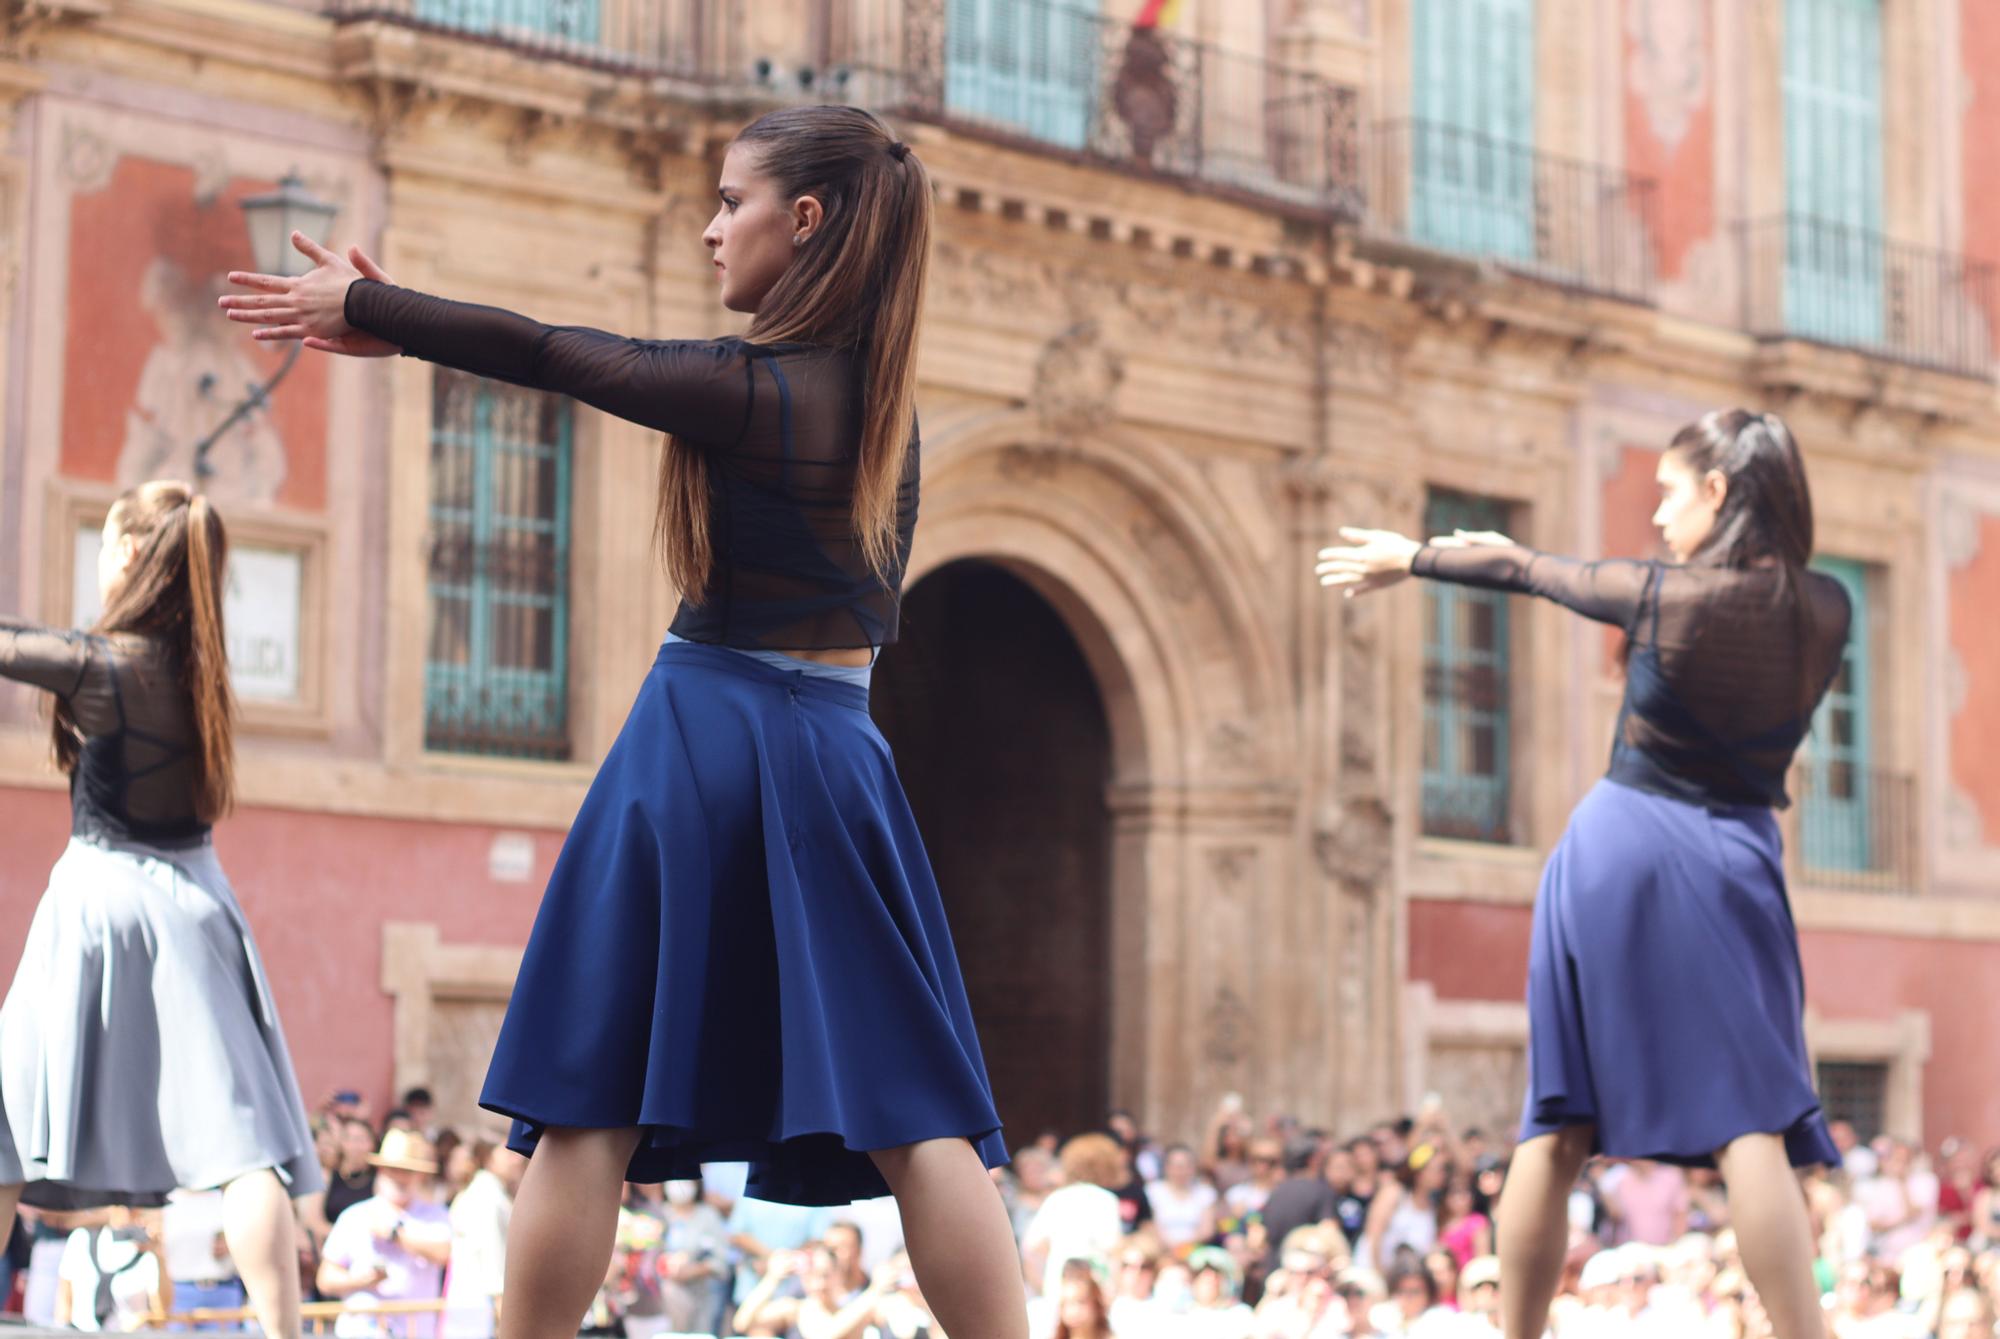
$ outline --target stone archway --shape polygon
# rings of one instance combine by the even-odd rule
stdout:
[[[1067,1133],[1096,1126],[1109,1108],[1110,728],[1094,675],[1062,618],[1033,588],[1000,564],[960,559],[905,589],[901,640],[883,651],[873,676],[872,711],[892,749],[940,886],[1002,1119],[1018,1143],[1044,1130]]]
[[[1292,990],[1324,931],[1298,895],[1297,732],[1280,648],[1251,563],[1222,532],[1201,475],[1179,455],[1117,432],[1052,445],[1031,415],[1009,414],[928,431],[923,512],[906,587],[918,592],[927,576],[967,559],[1002,569],[1056,612],[1090,672],[1108,729],[1108,1083],[1108,1098],[1162,1129],[1197,1128],[1218,1094],[1233,1089],[1270,1108],[1317,1110],[1325,1106],[1325,1078],[1298,1059],[1325,1030],[1325,1010]]]

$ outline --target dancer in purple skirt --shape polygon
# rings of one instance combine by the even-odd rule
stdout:
[[[1545,597],[1626,632],[1626,688],[1608,773],[1583,799],[1547,864],[1535,910],[1529,973],[1529,1086],[1518,1147],[1498,1215],[1507,1339],[1540,1337],[1563,1261],[1566,1195],[1592,1152],[1722,1169],[1745,1264],[1781,1339],[1824,1336],[1807,1211],[1793,1167],[1838,1161],[1813,1087],[1802,1030],[1803,978],[1773,810],[1787,805],[1783,778],[1840,663],[1852,613],[1840,582],[1808,570],[1814,531],[1809,489],[1797,445],[1778,417],[1738,410],[1712,412],[1675,435],[1657,470],[1664,497],[1654,518],[1674,561],[1580,561],[1537,553],[1496,534],[1462,532],[1420,543],[1388,531],[1343,528],[1344,545],[1320,551],[1319,580],[1353,597],[1413,576]]]

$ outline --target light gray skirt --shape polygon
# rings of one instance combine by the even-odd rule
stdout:
[[[0,1013],[0,1184],[25,1183],[24,1202],[49,1208],[158,1204],[176,1187],[212,1188],[262,1168],[274,1168],[295,1196],[321,1190],[323,1178],[261,956],[211,845],[172,850],[72,838],[35,913],[17,972]]]

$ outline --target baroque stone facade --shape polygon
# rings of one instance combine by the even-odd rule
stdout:
[[[1192,1133],[1223,1091],[1330,1126],[1380,1118],[1434,1087],[1479,1119],[1500,1120],[1520,1079],[1519,979],[1537,864],[1603,757],[1619,685],[1599,632],[1547,607],[1515,615],[1511,841],[1447,841],[1422,834],[1424,640],[1418,594],[1329,601],[1310,579],[1313,554],[1345,522],[1418,530],[1431,487],[1503,500],[1530,543],[1590,555],[1643,550],[1652,454],[1683,421],[1712,406],[1747,402],[1786,414],[1811,453],[1824,544],[1879,573],[1882,654],[1873,704],[1883,765],[1912,780],[1916,862],[1895,897],[1800,886],[1795,902],[1819,1016],[1882,1024],[1839,1036],[1904,1038],[1914,1009],[1937,1057],[1979,1044],[1955,1017],[2000,1006],[1937,994],[1924,963],[1991,992],[2000,956],[2000,778],[1960,738],[1999,717],[2000,650],[1981,611],[2000,571],[2000,419],[1990,378],[1925,370],[1847,349],[1753,336],[1735,316],[1748,280],[1728,231],[1778,180],[1771,32],[1739,7],[1540,0],[1537,132],[1551,151],[1702,183],[1708,209],[1655,221],[1653,300],[1634,301],[1389,238],[1360,218],[918,118],[901,126],[937,180],[939,223],[922,365],[925,494],[910,582],[965,561],[1008,571],[1056,611],[1092,671],[1108,727],[1108,1095],[1162,1131]],[[218,239],[237,198],[295,167],[401,283],[566,321],[667,338],[736,329],[714,300],[698,244],[722,144],[757,103],[395,21],[344,22],[273,0],[65,0],[18,9],[0,65],[0,366],[5,366],[0,608],[69,619],[77,530],[141,469],[124,443],[141,419],[181,443],[266,365],[195,318],[218,271],[248,263],[242,238]],[[433,374],[416,363],[307,360],[218,488],[241,532],[300,557],[300,690],[247,708],[244,813],[219,838],[265,940],[309,1088],[427,1081],[464,1105],[549,860],[673,607],[647,550],[656,443],[632,425],[580,415],[572,503],[570,762],[530,763],[437,753],[423,739]],[[1296,0],[1275,6],[1187,5],[1191,33],[1355,87],[1368,117],[1388,121],[1410,106],[1410,5],[1379,0]],[[0,747],[5,803],[37,824],[0,853],[0,945],[17,941],[62,823],[28,700],[8,694]],[[1917,161],[1891,184],[1894,221],[1948,217],[1961,126],[1936,127],[1899,91],[1885,132]],[[2000,1127],[2000,1106],[1898,1053],[1899,1119],[1938,1107],[1966,1129]],[[753,36],[783,70],[812,65],[830,5],[758,0]],[[1951,18],[1949,4],[1895,5],[1899,62]],[[1862,957],[1900,967],[1857,991],[1845,970]],[[117,269],[124,251],[178,268]]]

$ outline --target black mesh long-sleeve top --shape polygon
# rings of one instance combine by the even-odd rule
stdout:
[[[753,344],[739,337],[705,341],[632,339],[582,327],[552,327],[500,309],[456,302],[362,279],[347,289],[345,313],[349,325],[400,346],[405,355],[523,386],[564,394],[619,417],[672,435],[707,454],[714,560],[706,591],[685,593],[670,630],[685,640],[752,649],[803,650],[881,646],[897,639],[901,581],[916,521],[919,487],[918,451],[914,439],[898,495],[896,554],[885,580],[871,571],[852,525],[853,486],[862,427],[863,387],[859,352],[796,344]]]
[[[83,742],[70,782],[73,835],[171,848],[199,844],[210,828],[196,813],[201,765],[191,699],[175,658],[152,639],[123,634],[106,636],[49,628],[0,615],[0,676],[50,692],[67,704]]]
[[[1415,575],[1481,588],[1534,594],[1556,601],[1591,619],[1621,627],[1630,639],[1626,684],[1608,775],[1615,781],[1705,806],[1786,806],[1785,773],[1840,665],[1852,615],[1846,592],[1836,579],[1808,571],[1801,591],[1811,613],[1810,632],[1801,637],[1794,607],[1781,600],[1781,572],[1773,567],[1732,569],[1625,560],[1583,561],[1544,554],[1516,545],[1421,549],[1411,566]]]

